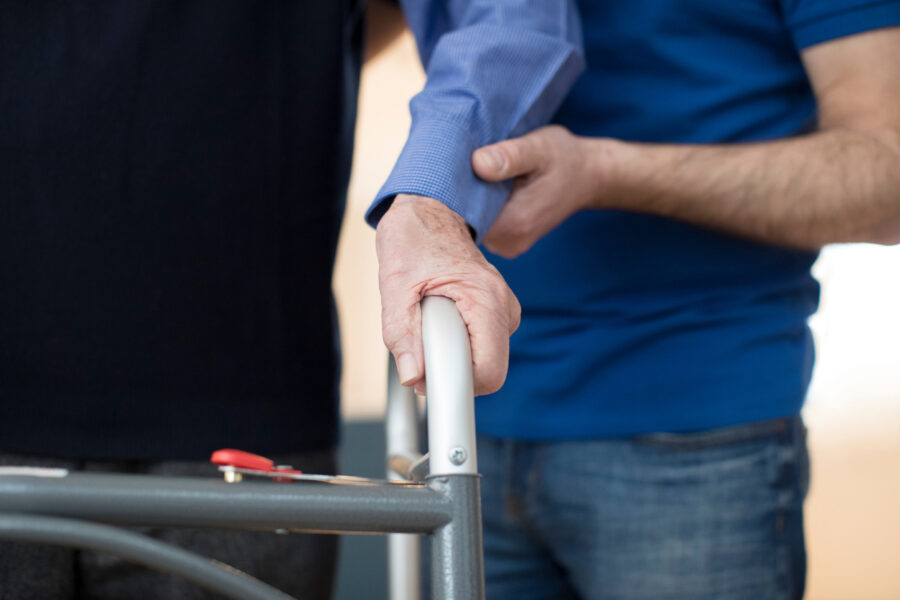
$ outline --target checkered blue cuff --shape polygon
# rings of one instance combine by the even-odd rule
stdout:
[[[397,194],[415,194],[438,200],[460,215],[476,231],[476,241],[480,242],[501,210],[511,188],[510,182],[488,183],[477,178],[471,166],[471,153],[479,147],[466,130],[458,124],[442,119],[420,115],[414,122],[407,142],[391,174],[366,213],[366,221],[374,227],[386,211]]]

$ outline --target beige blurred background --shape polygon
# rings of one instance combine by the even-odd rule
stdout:
[[[811,322],[816,336],[818,360],[805,416],[809,429],[813,465],[811,493],[807,505],[807,535],[810,561],[807,599],[812,600],[900,600],[900,316],[900,248],[851,245],[826,248],[814,270],[823,286],[821,309]],[[350,420],[380,419],[384,404],[386,354],[380,337],[374,233],[363,221],[364,211],[389,172],[403,144],[409,123],[407,100],[420,89],[424,79],[412,39],[407,33],[369,62],[363,72],[353,174],[334,281],[341,321],[344,367],[342,383],[343,415]]]

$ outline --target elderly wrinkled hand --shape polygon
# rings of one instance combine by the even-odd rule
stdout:
[[[395,358],[401,383],[415,386],[418,391],[424,391],[424,358],[421,335],[421,299],[427,296],[444,296],[453,299],[467,327],[471,343],[475,395],[497,392],[505,380],[509,354],[509,337],[518,326],[520,315],[519,303],[496,268],[489,264],[474,243],[464,219],[439,202],[430,198],[399,194],[376,228],[376,247],[379,264],[379,283],[382,305],[382,330],[384,342]]]

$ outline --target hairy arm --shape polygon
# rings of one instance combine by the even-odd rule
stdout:
[[[776,141],[745,144],[693,145],[640,144],[608,139],[575,137],[560,128],[541,131],[544,137],[519,147],[492,146],[482,150],[495,150],[504,170],[512,172],[524,157],[532,156],[531,171],[517,183],[516,191],[529,196],[547,192],[551,172],[565,182],[572,198],[565,214],[556,215],[554,226],[574,211],[584,209],[621,209],[660,215],[766,243],[812,249],[834,242],[900,243],[900,59],[900,27],[858,34],[810,47],[801,54],[819,105],[819,128],[814,134]],[[538,215],[523,216],[511,201],[485,240],[488,247],[508,256],[519,254],[550,229],[526,225]],[[476,171],[491,178],[490,159],[476,155],[473,160]],[[577,166],[565,166],[554,156],[581,154]]]
[[[900,242],[900,61],[887,58],[900,56],[900,28],[847,37],[809,48],[802,54],[819,106],[819,132],[781,141],[751,144],[698,146],[624,144],[618,151],[602,147],[611,141],[595,140],[601,149],[591,154],[601,158],[596,169],[620,169],[618,178],[622,207],[683,220],[765,242],[813,249],[832,242],[866,241],[892,244]],[[607,165],[601,160],[604,154],[618,157]]]

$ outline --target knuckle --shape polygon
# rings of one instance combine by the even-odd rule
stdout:
[[[383,342],[387,349],[393,352],[397,347],[402,337],[397,328],[387,324],[382,326],[382,336]]]
[[[409,323],[394,313],[389,313],[383,310],[382,321],[382,336],[385,346],[392,351],[398,348],[403,340],[410,335]]]
[[[547,128],[547,137],[555,141],[561,140],[565,138],[570,135],[568,129],[558,124],[554,124]]]
[[[536,134],[523,138],[523,142],[527,147],[527,151],[534,156],[541,157],[546,146],[546,141],[544,132],[537,132]]]
[[[554,135],[556,136],[568,134],[568,130],[564,127],[558,124],[553,124],[549,126],[548,125],[547,130],[550,135]]]
[[[498,270],[493,265],[489,265],[490,269],[487,273],[486,285],[489,292],[494,298],[505,299],[510,292],[508,285]]]
[[[497,147],[499,152],[504,153],[508,165],[517,165],[521,162],[522,154],[520,143],[509,143],[505,144],[501,144]]]
[[[500,307],[506,308],[508,296],[511,294],[511,290],[503,279],[501,278],[495,281],[493,288],[494,297],[499,300]]]

